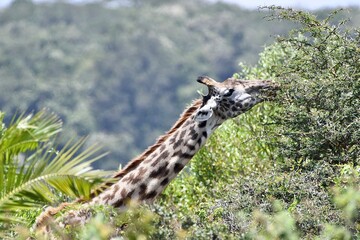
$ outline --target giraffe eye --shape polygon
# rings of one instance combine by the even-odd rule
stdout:
[[[225,91],[223,95],[225,97],[230,97],[234,91],[234,89],[229,89],[225,90]]]

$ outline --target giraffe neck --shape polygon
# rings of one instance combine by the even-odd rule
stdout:
[[[150,202],[162,192],[168,184],[184,167],[189,161],[204,144],[210,135],[224,120],[214,115],[206,121],[198,122],[194,121],[195,113],[202,103],[199,99],[183,113],[172,129],[158,140],[156,144],[150,147],[141,155],[133,160],[121,171],[114,176],[120,178],[119,180],[93,199],[89,204],[104,204],[111,205],[115,207],[123,207],[128,200],[143,202]]]

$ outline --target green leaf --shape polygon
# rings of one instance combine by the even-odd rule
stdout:
[[[101,148],[95,145],[84,148],[86,138],[76,141],[70,141],[58,152],[54,143],[55,136],[61,131],[61,122],[55,114],[50,114],[45,111],[42,111],[36,114],[27,116],[21,115],[14,118],[8,127],[1,123],[0,148],[0,220],[4,220],[4,223],[11,223],[31,221],[30,219],[22,219],[18,213],[22,210],[36,210],[46,205],[57,204],[64,198],[89,197],[92,188],[99,183],[103,177],[109,175],[109,172],[92,169],[91,164],[103,157],[106,153],[101,153]],[[3,120],[3,114],[0,114],[0,120]]]

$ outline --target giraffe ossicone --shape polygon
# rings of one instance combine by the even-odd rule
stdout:
[[[133,159],[121,170],[112,176],[118,181],[107,182],[100,188],[94,191],[91,200],[84,203],[86,206],[98,204],[109,205],[119,208],[126,208],[127,201],[132,201],[150,203],[157,197],[185,166],[196,153],[205,143],[208,138],[215,129],[228,119],[233,118],[249,110],[257,104],[265,100],[270,100],[279,87],[276,83],[268,80],[242,80],[230,78],[222,82],[218,82],[208,77],[200,77],[196,80],[208,87],[208,94],[203,96],[202,99],[195,100],[181,115],[171,129],[157,140],[155,144],[149,147],[141,154]],[[86,222],[89,215],[78,212],[71,212],[63,222],[63,225],[72,225]],[[60,206],[56,210],[50,209],[44,212],[37,220],[35,227],[40,227],[47,221],[43,220],[61,210]],[[75,202],[81,202],[80,199]],[[62,204],[66,206],[69,204]]]

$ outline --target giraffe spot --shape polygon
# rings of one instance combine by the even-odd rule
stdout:
[[[152,161],[154,159],[150,157],[151,158],[146,158],[148,159],[144,160],[144,163],[148,163]]]
[[[236,106],[241,109],[244,107],[242,103],[238,103]]]
[[[117,208],[123,206],[124,205],[124,201],[123,200],[120,200],[116,201],[113,205],[113,207]]]
[[[174,171],[175,173],[179,173],[184,167],[184,165],[180,163],[175,163],[174,167]]]
[[[174,152],[172,156],[173,157],[180,156],[182,152],[183,151],[179,150],[175,152]]]
[[[106,204],[108,201],[113,199],[114,197],[114,195],[110,194],[106,194],[102,199],[102,201]]]
[[[202,142],[202,138],[198,138],[197,144],[199,144],[199,146],[200,146]]]
[[[146,184],[141,184],[139,188],[140,188],[139,195],[140,195],[140,199],[146,192],[147,188]]]
[[[137,176],[133,178],[133,180],[131,182],[132,184],[136,184],[137,183],[142,179],[144,174],[146,171],[147,170],[143,167],[141,167],[138,172]]]
[[[193,154],[185,153],[184,153],[180,156],[184,159],[191,159],[193,156]]]
[[[205,131],[201,134],[206,138],[207,138],[208,135],[206,131]]]
[[[161,186],[165,186],[169,183],[169,179],[167,178],[166,178],[162,180],[160,184]]]
[[[125,198],[127,196],[127,192],[126,189],[123,188],[120,193],[121,194],[121,198]]]
[[[130,183],[133,184],[135,184],[139,182],[142,178],[142,177],[140,174],[138,175],[134,178],[132,179]]]
[[[131,197],[133,194],[135,190],[132,190],[132,191],[128,193],[125,199],[129,200],[130,198],[131,200]]]
[[[191,151],[192,151],[196,150],[195,146],[187,144],[186,147]]]
[[[159,162],[161,160],[165,159],[169,156],[169,152],[168,151],[164,151],[151,165],[152,167],[156,166]]]
[[[173,137],[171,139],[170,137],[169,143],[172,144],[176,141],[177,136],[179,133],[180,132],[175,132]]]
[[[167,146],[163,145],[160,147],[160,152],[164,151],[166,147]]]
[[[190,121],[185,121],[185,124],[184,122],[183,127],[185,127],[189,125],[190,123]]]
[[[177,156],[181,159],[187,159],[192,158],[193,154],[190,154],[186,152],[184,153],[180,150],[176,152],[173,154],[173,157]]]
[[[160,154],[156,153],[158,152],[154,150],[156,152],[154,152],[145,158],[144,159],[144,163],[149,163],[150,162]]]
[[[167,167],[169,163],[170,162],[166,162],[162,165],[165,167]]]
[[[124,177],[122,181],[130,183],[132,180],[133,182],[134,174],[135,173],[131,173],[130,175],[129,173],[129,176]]]
[[[169,172],[168,168],[167,170],[167,165],[165,165],[161,167],[156,170],[152,171],[149,177],[152,178],[158,178],[162,176],[166,176]]]
[[[139,199],[142,201],[151,199],[155,197],[156,197],[157,194],[155,190],[153,191],[149,192],[151,193],[141,195]]]
[[[145,198],[148,199],[154,199],[152,198],[156,197],[157,193],[156,191],[152,191],[146,195]]]
[[[108,194],[106,195],[101,199],[106,202],[110,197],[110,195]]]
[[[166,151],[162,152],[162,153],[159,157],[160,159],[164,159],[168,157],[169,156],[169,152],[167,151]]]
[[[170,137],[169,144],[173,144],[175,142],[176,138],[175,136],[171,138]]]
[[[116,194],[119,190],[120,187],[118,185],[114,185],[112,194],[112,198],[110,199],[113,199],[114,198]]]
[[[231,100],[230,99],[230,103],[231,105],[235,104],[235,101]]]
[[[174,136],[174,141],[176,139],[179,133],[177,130],[176,133],[175,131],[173,138]]]
[[[159,153],[155,152],[150,155],[150,159],[152,159],[158,156],[158,154]]]
[[[203,121],[198,124],[199,128],[204,128],[205,127],[207,122],[205,121]]]
[[[186,131],[187,130],[183,130],[181,133],[179,138],[182,139],[184,138]]]
[[[197,139],[198,137],[198,133],[194,133],[191,138],[193,140]]]
[[[184,140],[180,139],[173,145],[173,148],[174,150],[179,147],[182,143],[183,141]]]
[[[148,163],[152,161],[152,160],[158,156],[158,153],[157,152],[153,152],[151,155],[146,158],[146,160],[144,160],[144,163]]]

